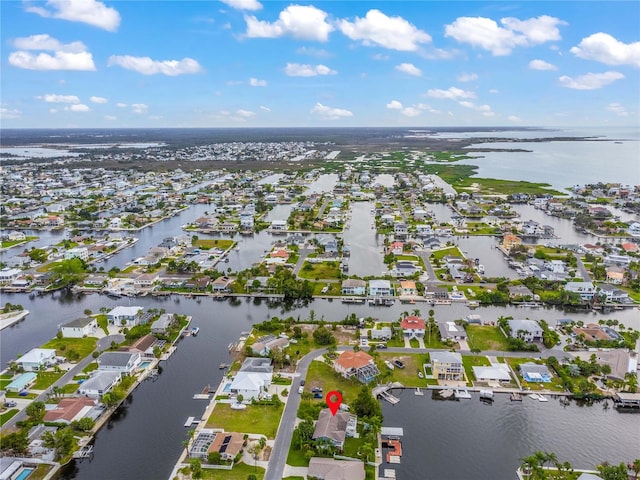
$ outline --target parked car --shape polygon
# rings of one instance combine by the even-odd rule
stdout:
[[[304,392],[304,388],[305,387],[301,386],[298,389],[298,393],[301,394]]]
[[[12,400],[8,401],[7,400],[4,404],[5,407],[10,408],[15,407],[17,406],[17,402]]]
[[[386,349],[387,347],[387,345],[385,344],[378,344],[377,347],[377,349]]]
[[[306,380],[302,379],[300,381],[300,386],[304,386],[305,385],[305,381]]]

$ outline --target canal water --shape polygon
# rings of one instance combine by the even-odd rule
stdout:
[[[371,276],[379,276],[388,270],[383,261],[384,235],[376,234],[375,223],[375,217],[370,212],[376,205],[372,202],[351,202],[351,218],[343,234],[343,240],[345,244],[350,246],[350,257],[348,261],[349,269],[348,274],[362,277]]]

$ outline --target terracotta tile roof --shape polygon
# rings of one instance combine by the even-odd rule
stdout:
[[[416,316],[408,316],[403,319],[401,323],[401,327],[403,330],[410,329],[414,329],[425,330],[426,328],[424,320]]]
[[[349,351],[345,351],[334,361],[347,371],[352,368],[356,369],[361,368],[373,362],[373,358],[368,354],[362,351],[355,352]]]

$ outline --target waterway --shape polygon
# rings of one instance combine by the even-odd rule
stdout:
[[[522,459],[538,450],[555,453],[561,462],[570,461],[574,468],[589,469],[604,461],[614,464],[631,461],[640,455],[640,416],[618,412],[609,401],[589,406],[579,406],[575,401],[564,407],[557,399],[550,397],[549,402],[543,403],[526,398],[521,402],[510,402],[507,394],[497,395],[493,404],[489,405],[479,401],[477,392],[471,400],[451,401],[433,400],[429,391],[423,397],[414,395],[412,390],[394,392],[401,400],[395,407],[383,402],[384,425],[404,428],[402,440],[403,456],[400,464],[387,465],[383,468],[395,468],[398,479],[449,480],[482,480],[513,479]]]
[[[352,248],[349,260],[349,275],[356,275],[361,277],[381,275],[388,270],[383,261],[384,235],[379,235],[371,226],[375,224],[375,218],[370,212],[376,205],[372,202],[351,202],[351,216],[348,227],[344,230],[343,237],[344,243]]]

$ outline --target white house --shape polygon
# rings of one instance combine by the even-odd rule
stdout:
[[[391,338],[392,334],[391,328],[387,326],[377,329],[372,329],[370,330],[371,334],[370,335],[372,340],[387,340]]]
[[[106,393],[112,390],[112,388],[120,382],[122,374],[117,371],[97,370],[90,378],[86,380],[79,386],[78,391],[79,394],[92,398],[101,398]]]
[[[97,358],[98,370],[105,371],[111,371],[126,374],[130,374],[139,366],[141,358],[140,353],[136,352],[123,352],[113,351],[115,352],[107,351],[109,352],[104,352]]]
[[[406,316],[401,322],[401,328],[402,328],[404,337],[411,339],[414,338],[424,338],[425,333],[426,329],[425,321],[417,316]]]
[[[64,255],[64,259],[67,260],[74,258],[79,258],[84,261],[87,261],[89,257],[89,252],[87,247],[75,247],[66,251]]]
[[[596,288],[592,282],[568,282],[565,286],[565,291],[579,294],[582,300],[591,300],[597,292]]]
[[[41,370],[56,364],[56,349],[48,349],[34,348],[16,360],[17,366],[27,371],[36,371]]]
[[[272,381],[273,373],[273,367],[269,358],[250,357],[246,358],[240,370],[232,382],[230,389],[232,394],[243,396],[243,402],[249,402],[253,399],[258,400],[268,389]]]
[[[543,332],[542,328],[535,320],[508,320],[508,323],[511,330],[510,336],[514,338],[520,338],[529,343],[538,340],[542,340]]]
[[[124,320],[124,325],[129,327],[137,325],[143,310],[143,307],[139,306],[117,306],[109,312],[107,314],[108,321],[113,324],[121,326]]]
[[[287,221],[285,220],[273,220],[270,226],[271,230],[286,230],[287,228]]]
[[[628,234],[634,237],[640,237],[640,223],[636,222],[630,224],[627,230]]]
[[[18,269],[13,269],[5,268],[0,271],[0,285],[8,285],[12,283],[22,272]]]
[[[60,326],[60,330],[64,338],[81,338],[93,335],[97,326],[97,318],[87,317],[73,320]]]
[[[391,295],[391,284],[389,280],[369,280],[369,296],[387,296]]]

